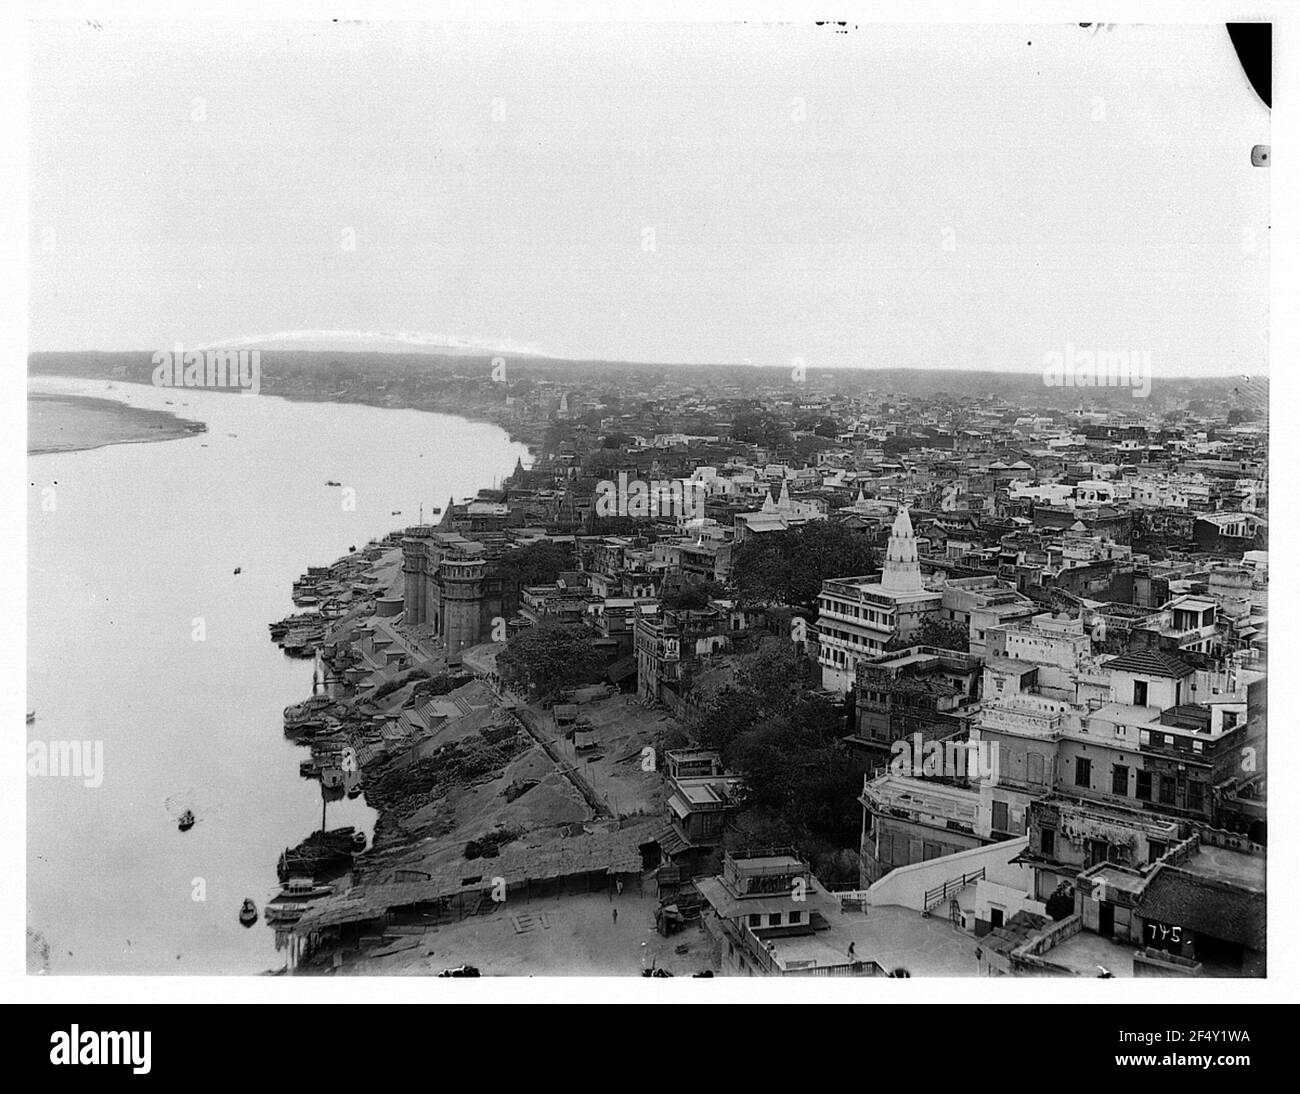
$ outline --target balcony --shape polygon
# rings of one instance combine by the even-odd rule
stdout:
[[[925,819],[956,831],[974,834],[978,821],[979,795],[976,791],[887,775],[875,778],[864,774],[864,786],[860,801],[863,806],[875,812],[909,820]]]
[[[877,622],[848,614],[823,609],[819,613],[819,624],[824,620],[846,624],[853,627],[884,633],[892,632],[896,624],[891,620]]]

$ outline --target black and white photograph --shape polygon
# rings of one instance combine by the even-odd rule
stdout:
[[[7,413],[26,509],[7,534],[12,718],[25,706],[23,753],[12,733],[6,994],[12,1001],[359,1000],[774,1001],[1259,1002],[1294,996],[1290,866],[1269,852],[1297,834],[1283,811],[1269,840],[1270,521],[1270,435],[1278,299],[1273,218],[1294,216],[1295,189],[1272,192],[1273,54],[1293,29],[1282,13],[1210,4],[1152,11],[1052,4],[889,7],[510,5],[196,7],[29,6],[6,120],[23,132]],[[1224,1009],[1201,1021],[1211,1046],[1167,1020],[1110,1031],[1096,1052],[1208,1054],[1206,1067],[1249,1067],[1250,1033]],[[48,1062],[150,1065],[98,1036],[69,1009]],[[328,1026],[315,1025],[284,1065],[310,1067]]]

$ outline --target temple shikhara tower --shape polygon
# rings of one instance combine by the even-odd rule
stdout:
[[[900,595],[924,593],[915,537],[907,508],[900,508],[893,525],[888,543],[880,589],[886,593]]]

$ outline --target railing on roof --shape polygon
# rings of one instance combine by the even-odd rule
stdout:
[[[969,873],[965,873],[956,878],[951,879],[940,886],[926,891],[924,895],[922,916],[927,916],[932,909],[950,899],[973,882],[985,879],[985,868],[981,868]]]

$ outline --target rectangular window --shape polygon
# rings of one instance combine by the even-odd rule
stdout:
[[[1112,766],[1112,794],[1123,796],[1128,796],[1129,776],[1129,769],[1126,765],[1116,765]]]
[[[781,925],[782,919],[782,913],[771,913],[769,916],[769,926],[777,926]]]
[[[1170,776],[1161,776],[1160,781],[1159,798],[1161,804],[1171,805],[1175,804],[1175,790],[1176,786],[1175,779]]]
[[[1133,705],[1138,706],[1147,706],[1147,701],[1148,686],[1146,681],[1135,681],[1133,689]]]
[[[1075,786],[1091,787],[1091,762],[1088,758],[1076,757],[1075,772]]]
[[[1204,808],[1205,790],[1205,784],[1199,781],[1189,781],[1187,785],[1187,808],[1198,811]]]
[[[1138,800],[1148,801],[1152,800],[1152,773],[1148,771],[1138,771],[1137,776],[1135,796]]]
[[[1055,832],[1051,829],[1041,829],[1040,836],[1040,851],[1043,856],[1050,857],[1054,854],[1054,840]]]
[[[792,924],[797,924],[802,922],[802,912],[797,910],[789,912],[789,922]]]
[[[762,914],[750,914],[748,917],[748,924],[751,928],[756,927],[760,927],[762,924]]]

